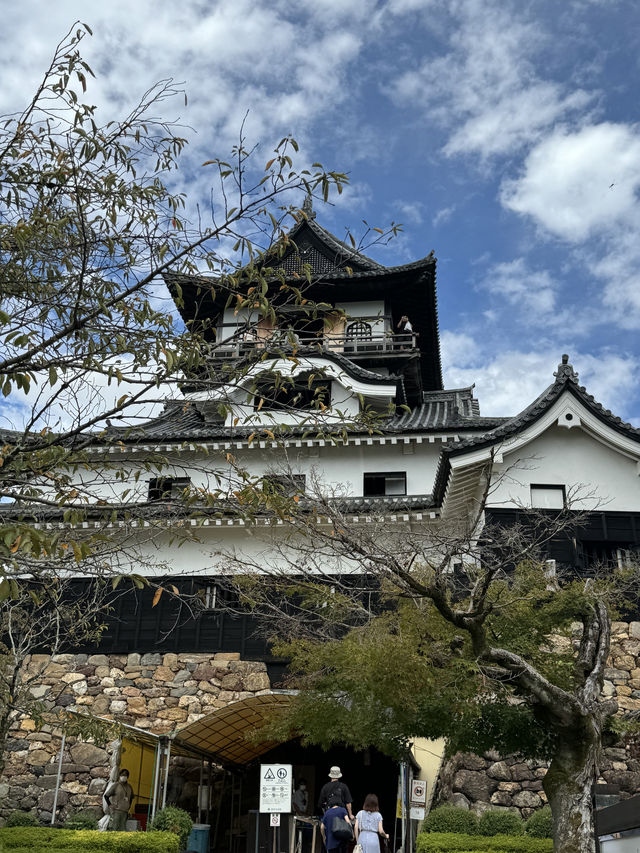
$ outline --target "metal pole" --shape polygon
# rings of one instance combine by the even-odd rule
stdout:
[[[165,757],[166,762],[164,784],[163,796],[162,801],[162,808],[164,808],[166,804],[167,791],[168,783],[169,765],[171,752],[171,740],[169,740],[166,748]]]
[[[61,780],[61,769],[63,761],[63,755],[66,739],[66,733],[63,732],[62,737],[60,750],[54,797],[52,810],[51,825],[53,826],[55,822],[59,789]]]
[[[151,820],[154,819],[156,812],[158,788],[158,784],[161,771],[162,745],[159,741],[156,750],[156,764],[154,770],[153,786],[152,805]]]
[[[200,771],[200,776],[198,794],[198,823],[202,825],[202,798],[204,791],[204,758],[201,758]]]

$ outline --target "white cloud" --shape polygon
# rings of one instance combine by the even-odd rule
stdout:
[[[531,217],[554,236],[573,242],[583,241],[592,236],[611,231],[638,215],[637,191],[640,186],[640,135],[635,127],[621,124],[603,123],[584,127],[574,132],[559,128],[534,148],[526,158],[523,173],[518,179],[504,183],[501,198],[503,205],[513,211]]]
[[[484,288],[510,305],[516,306],[526,314],[528,322],[548,322],[548,317],[556,308],[556,297],[557,285],[547,270],[531,270],[522,257],[513,261],[496,264],[488,271],[483,284]]]
[[[420,104],[431,121],[435,120],[451,130],[444,149],[446,155],[477,153],[484,158],[512,153],[540,137],[544,130],[568,114],[584,109],[591,99],[588,92],[542,78],[537,72],[534,60],[545,42],[545,34],[540,22],[524,18],[522,6],[458,0],[447,7],[453,18],[448,27],[449,39],[446,51],[439,56],[430,55],[415,69],[407,70],[392,82],[389,91],[394,99],[402,103]]]
[[[436,227],[449,221],[453,215],[456,209],[456,204],[448,207],[443,208],[437,211],[432,220],[433,227]]]
[[[445,332],[442,336],[443,352],[446,357],[446,387],[463,387],[475,383],[482,414],[489,416],[513,416],[523,410],[555,380],[553,375],[561,358],[562,348],[547,343],[535,351],[507,350],[497,354],[464,333]],[[599,354],[572,352],[570,359],[580,376],[580,382],[602,404],[624,418],[633,418],[633,413],[628,410],[629,399],[635,392],[640,374],[640,361],[628,355],[621,355],[606,351]]]

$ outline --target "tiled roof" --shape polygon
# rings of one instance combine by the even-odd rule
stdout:
[[[554,383],[549,386],[527,407],[516,416],[502,420],[499,426],[482,436],[467,439],[451,447],[451,453],[464,452],[471,447],[481,447],[512,436],[533,423],[552,406],[565,390],[569,391],[590,411],[603,422],[618,432],[636,440],[640,440],[640,430],[616,416],[603,406],[578,383],[578,375],[568,360],[568,356],[563,355],[557,370]]]
[[[567,355],[563,355],[555,375],[555,381],[549,386],[528,406],[517,415],[511,418],[495,419],[502,421],[497,426],[483,433],[445,446],[439,463],[434,490],[435,499],[439,502],[443,497],[450,470],[450,458],[467,452],[472,449],[479,449],[489,447],[515,435],[537,421],[559,398],[565,391],[569,392],[602,422],[616,431],[636,441],[640,441],[640,430],[616,416],[602,405],[579,384],[579,378],[577,373],[569,362]]]
[[[472,431],[485,433],[504,422],[505,418],[484,418],[480,416],[477,400],[473,396],[473,388],[425,392],[425,401],[410,412],[401,411],[379,426],[380,432],[394,434],[412,432]],[[220,423],[213,422],[205,417],[204,407],[195,402],[172,400],[167,403],[164,411],[156,418],[138,427],[122,428],[112,428],[110,435],[121,435],[124,440],[137,441],[201,441],[245,436],[256,430],[256,426],[227,427]],[[361,373],[369,375],[366,380],[370,382],[372,377],[381,382],[395,381],[395,377],[383,377],[360,368]],[[312,427],[306,423],[300,431],[307,431]],[[352,364],[346,360],[353,375]],[[296,432],[289,427],[289,433]]]
[[[388,422],[384,430],[403,431],[425,429],[470,429],[475,431],[492,429],[509,419],[503,418],[481,418],[477,399],[473,395],[473,386],[461,389],[446,389],[438,391],[424,392],[422,404],[414,408],[409,412],[400,412]]]

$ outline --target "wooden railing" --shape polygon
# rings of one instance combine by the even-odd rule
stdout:
[[[314,336],[298,334],[289,330],[276,330],[268,334],[263,330],[242,329],[234,335],[219,341],[212,349],[212,357],[228,359],[239,358],[250,354],[257,349],[279,348],[286,349],[307,348],[316,349],[319,353],[324,351],[340,353],[352,358],[368,358],[378,355],[394,355],[417,349],[417,333],[385,334],[374,334],[364,337],[355,337],[330,333]]]

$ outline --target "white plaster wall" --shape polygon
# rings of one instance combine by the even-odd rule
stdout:
[[[363,473],[407,471],[407,493],[411,495],[432,493],[441,444],[427,442],[406,444],[400,439],[396,445],[367,444],[366,438],[361,445],[313,447],[271,448],[232,451],[237,463],[259,477],[267,473],[283,472],[287,470],[320,479],[329,490],[352,496],[362,496]],[[226,477],[233,471],[226,458],[227,450],[203,454],[184,451],[179,454],[167,454],[167,464],[162,467],[162,476],[190,477],[193,485],[213,490],[220,488],[215,474],[222,477],[224,487]],[[90,487],[94,495],[110,500],[120,500],[127,489],[131,490],[126,500],[146,500],[148,482],[157,472],[145,471],[141,463],[132,458],[118,459],[118,465],[131,473],[124,481],[115,480],[113,472],[95,476],[90,471],[79,475],[78,482]],[[134,478],[137,470],[142,471],[137,484]]]
[[[553,425],[537,438],[514,453],[504,454],[504,463],[496,467],[496,479],[502,478],[496,491],[491,497],[490,505],[530,505],[530,484],[564,485],[568,490],[576,488],[583,498],[582,502],[574,507],[582,510],[598,508],[609,511],[636,511],[640,501],[640,478],[635,460],[601,442],[580,427],[568,429]]]
[[[382,334],[385,330],[385,324],[384,315],[385,307],[384,300],[370,300],[372,301],[354,302],[339,302],[334,306],[339,310],[343,311],[347,316],[347,325],[352,318],[365,317],[371,323],[374,333]]]

